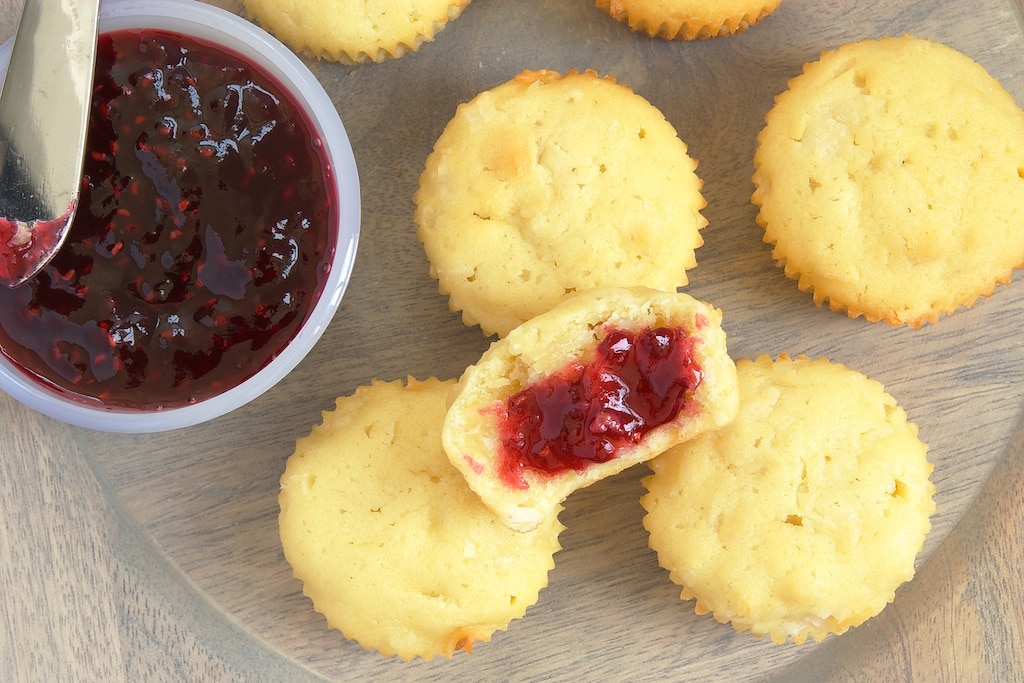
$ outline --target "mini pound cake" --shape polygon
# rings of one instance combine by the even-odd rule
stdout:
[[[527,531],[546,524],[565,498],[573,491],[649,459],[680,442],[727,423],[737,410],[735,365],[728,355],[720,311],[687,295],[637,288],[599,288],[575,295],[494,342],[477,363],[467,369],[455,387],[441,438],[448,457],[482,499],[512,530]]]
[[[879,383],[841,365],[802,357],[738,361],[740,412],[728,426],[675,447],[648,464],[654,473],[643,480],[648,492],[642,498],[650,544],[672,581],[682,586],[682,599],[695,599],[697,614],[711,613],[719,621],[781,643],[789,638],[798,643],[844,632],[880,612],[893,598],[897,587],[914,576],[915,560],[929,531],[935,489],[929,479],[932,469],[916,428]]]
[[[643,285],[672,292],[688,283],[686,271],[696,265],[695,249],[703,243],[699,231],[707,223],[699,211],[705,206],[695,163],[674,129],[657,108],[625,86],[591,72],[522,71],[517,77],[460,105],[430,153],[415,196],[415,220],[430,263],[430,274],[467,325],[479,325],[485,334],[503,336],[516,326],[551,308],[567,294],[595,287]]]
[[[327,59],[350,65],[371,62],[379,62],[417,50],[423,43],[431,41],[446,24],[459,16],[470,0],[419,0],[371,2],[367,0],[242,0],[247,15],[294,50],[314,57]]]
[[[976,62],[946,46],[910,36],[856,42],[825,53],[791,81],[768,114],[756,148],[753,201],[759,208],[758,220],[778,262],[819,305],[827,301],[833,310],[845,310],[849,316],[916,328],[991,294],[997,284],[1008,283],[1014,269],[1024,265],[1024,114],[1008,92]]]
[[[322,424],[298,442],[281,478],[279,528],[283,551],[315,609],[325,615],[329,626],[366,647],[407,660],[418,656],[427,661],[438,654],[450,658],[456,649],[471,650],[474,642],[487,641],[535,603],[551,569],[562,527],[553,514],[531,534],[513,533],[470,491],[460,473],[450,465],[441,447],[440,431],[453,381],[410,381],[406,385],[401,382],[374,382],[337,401],[334,411],[324,412]]]
[[[597,0],[596,6],[621,23],[627,24],[632,30],[655,37],[671,40],[694,40],[741,33],[777,8],[781,0],[734,0],[723,2],[719,0]]]

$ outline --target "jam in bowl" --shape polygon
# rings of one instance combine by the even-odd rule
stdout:
[[[141,432],[180,428],[219,416],[254,399],[283,378],[311,349],[335,313],[351,272],[360,229],[358,180],[350,145],[336,109],[319,83],[294,54],[249,21],[211,6],[167,0],[103,3],[81,198],[68,238],[53,260],[26,284],[0,290],[0,388],[35,409],[73,424],[110,431]]]

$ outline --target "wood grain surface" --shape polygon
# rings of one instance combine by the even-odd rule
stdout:
[[[909,32],[949,44],[976,59],[1024,103],[1024,8],[1019,0],[925,2],[785,0],[779,10],[743,35],[693,43],[670,43],[635,35],[595,9],[591,0],[476,0],[431,43],[397,61],[354,67],[307,60],[339,109],[353,144],[362,182],[363,232],[352,281],[337,317],[309,357],[275,389],[238,411],[195,428],[140,437],[92,432],[49,419],[0,394],[0,679],[13,681],[534,680],[1024,681],[1024,440],[1024,341],[1017,328],[1024,305],[1024,287],[1018,280],[969,309],[918,331],[875,325],[815,307],[772,262],[749,204],[754,138],[774,97],[807,60],[846,41]],[[688,291],[722,308],[734,357],[787,353],[830,357],[882,381],[920,427],[935,466],[938,509],[914,580],[899,589],[895,602],[867,624],[819,644],[776,646],[694,614],[646,546],[639,504],[641,467],[577,493],[566,504],[562,552],[536,607],[472,653],[430,662],[386,660],[330,631],[293,580],[276,538],[277,482],[295,439],[307,433],[336,398],[375,378],[457,376],[489,343],[477,330],[463,326],[427,275],[427,261],[415,238],[411,199],[424,159],[457,105],[525,68],[591,68],[612,75],[661,108],[700,163],[709,222]],[[13,35],[22,0],[0,0],[0,39]],[[241,14],[239,1],[211,2]]]

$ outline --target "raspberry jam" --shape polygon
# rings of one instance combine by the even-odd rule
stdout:
[[[574,362],[560,372],[511,396],[500,414],[502,448],[500,470],[503,481],[511,487],[526,488],[523,473],[525,469],[553,475],[571,470],[579,472],[591,465],[613,459],[621,448],[636,444],[651,430],[675,419],[687,406],[687,400],[703,380],[703,373],[694,356],[695,340],[679,327],[663,327],[635,332],[611,329],[598,347],[595,359],[588,363]]]
[[[77,397],[90,397],[110,406],[144,409],[169,408],[204,400],[239,384],[270,362],[294,336],[312,308],[327,279],[336,206],[324,150],[309,121],[277,81],[239,56],[200,40],[166,32],[129,30],[104,34],[99,41],[82,190],[77,211],[65,244],[45,269],[16,289],[0,288],[0,344],[6,357],[41,381]]]

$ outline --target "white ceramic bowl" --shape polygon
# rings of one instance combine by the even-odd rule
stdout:
[[[349,139],[336,109],[319,82],[290,49],[248,20],[215,7],[189,0],[105,0],[100,8],[99,33],[135,28],[161,29],[211,42],[241,55],[276,78],[308,116],[323,143],[339,203],[334,254],[323,292],[296,335],[272,361],[250,378],[220,394],[191,405],[148,411],[108,408],[96,402],[80,402],[48,388],[0,355],[0,389],[19,401],[47,415],[72,424],[99,430],[128,433],[156,432],[185,427],[221,416],[255,399],[279,382],[305,357],[323,333],[338,308],[350,276],[356,252],[360,221],[360,201],[358,175]],[[12,44],[10,40],[0,47],[0,68],[5,72]]]

